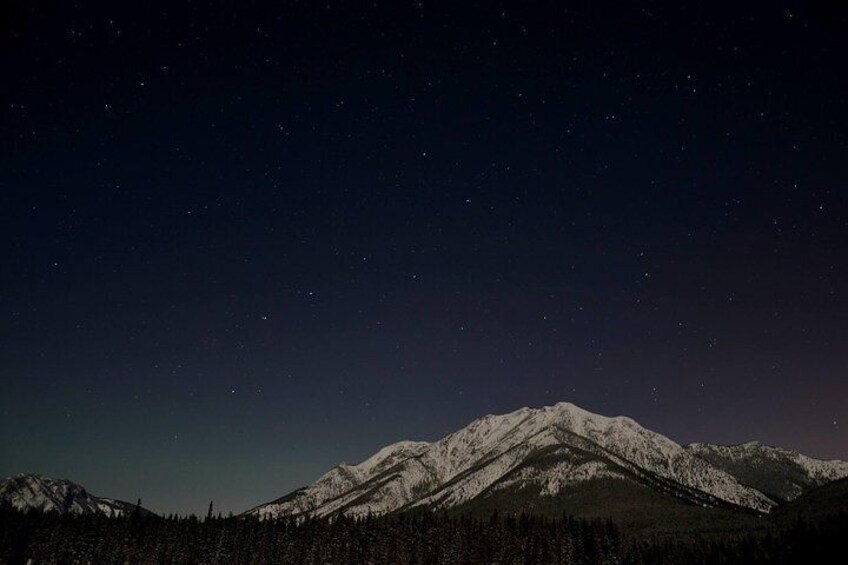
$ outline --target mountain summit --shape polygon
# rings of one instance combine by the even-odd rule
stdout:
[[[404,441],[389,445],[358,465],[338,465],[309,486],[247,512],[264,518],[284,515],[323,517],[339,515],[363,516],[415,509],[452,510],[498,509],[502,511],[551,511],[586,515],[623,514],[649,506],[676,506],[738,510],[752,514],[770,512],[774,507],[814,486],[848,475],[848,462],[815,460],[782,449],[764,456],[761,452],[701,444],[683,446],[624,417],[608,417],[592,413],[568,402],[537,409],[523,408],[505,415],[488,415],[433,443]],[[782,463],[766,470],[760,469],[763,457]]]

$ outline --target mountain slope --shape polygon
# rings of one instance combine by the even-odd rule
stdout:
[[[523,408],[509,414],[486,416],[436,442],[400,442],[386,447],[359,465],[339,465],[309,486],[248,512],[257,516],[302,515],[319,516],[380,514],[418,508],[447,510],[497,499],[505,492],[524,492],[518,506],[548,501],[565,494],[570,496],[603,482],[651,493],[689,506],[748,510],[758,513],[769,512],[778,502],[707,459],[694,449],[685,447],[624,417],[612,418],[594,414],[566,402],[538,409]]]
[[[82,514],[99,514],[109,516],[118,516],[132,512],[137,506],[123,501],[95,496],[89,493],[80,485],[67,480],[50,478],[32,474],[19,474],[0,481],[0,502],[7,503],[17,509],[50,512]],[[142,507],[141,512],[147,514],[153,514]]]
[[[742,483],[754,487],[774,499],[781,501],[791,501],[808,491],[832,481],[848,477],[848,462],[819,460],[785,449],[764,445],[758,442],[749,442],[740,445],[725,446],[703,443],[691,444],[688,449],[714,466],[721,469],[734,476]]]
[[[780,507],[769,517],[773,522],[786,526],[791,526],[800,520],[810,523],[817,523],[840,514],[848,514],[848,477],[824,485],[806,492],[792,501]]]

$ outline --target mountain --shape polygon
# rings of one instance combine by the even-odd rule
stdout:
[[[796,452],[755,442],[749,442],[744,444],[724,446],[702,443],[691,444],[688,449],[713,465],[733,475],[742,483],[753,487],[777,501],[791,501],[810,490],[841,478],[848,476],[848,462],[840,461],[828,461],[811,458]]]
[[[132,512],[136,508],[135,504],[113,499],[94,496],[80,485],[67,480],[50,478],[32,474],[19,474],[0,481],[0,502],[9,504],[17,509],[50,512],[82,514],[98,514],[108,516],[118,516]],[[145,514],[153,514],[142,507],[141,512]]]
[[[817,523],[841,514],[848,515],[848,478],[831,482],[807,492],[792,501],[777,508],[770,517],[775,523],[791,526],[802,520],[811,523]]]
[[[270,517],[285,515],[323,517],[341,514],[359,516],[418,509],[528,511],[589,516],[614,516],[636,523],[650,521],[650,508],[674,520],[696,522],[708,515],[717,522],[768,513],[785,499],[789,483],[803,490],[822,481],[848,475],[848,463],[822,462],[800,456],[787,455],[810,479],[801,480],[792,475],[785,484],[766,471],[754,478],[758,463],[729,465],[707,444],[685,447],[624,417],[607,417],[592,413],[566,402],[538,409],[523,408],[505,415],[488,415],[433,443],[403,441],[387,446],[357,465],[340,464],[314,483],[248,512],[251,516]],[[775,468],[774,475],[782,477],[782,468]]]

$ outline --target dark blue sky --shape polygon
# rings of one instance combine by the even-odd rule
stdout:
[[[762,440],[822,457],[848,458],[848,164],[847,13],[804,2],[476,3],[61,3],[36,2],[3,7],[0,151],[0,379],[0,474],[36,472],[78,480],[96,493],[142,501],[155,512],[204,512],[211,498],[221,510],[241,511],[303,485],[342,460],[354,462],[392,440],[437,438],[484,414],[567,400],[602,414],[624,414],[681,442]]]

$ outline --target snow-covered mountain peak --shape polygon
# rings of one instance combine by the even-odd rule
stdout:
[[[37,511],[80,514],[89,513],[117,516],[133,510],[136,506],[122,501],[92,495],[82,486],[69,480],[52,478],[34,474],[21,473],[0,481],[0,499],[21,510],[33,510]],[[141,509],[144,513],[149,511]]]
[[[509,413],[499,415],[489,414],[472,422],[464,428],[449,436],[474,432],[484,436],[499,433],[507,433],[519,427],[524,434],[528,436],[533,435],[548,426],[556,426],[576,432],[586,430],[604,430],[614,425],[621,424],[632,427],[640,427],[633,420],[623,417],[609,417],[593,413],[568,402],[560,402],[554,405],[537,408],[524,407]]]
[[[685,448],[671,439],[643,427],[629,417],[597,415],[567,401],[536,409],[526,407],[504,414],[488,414],[435,442],[397,442],[381,449],[359,464],[337,466],[309,486],[271,503],[258,507],[251,512],[260,516],[293,515],[333,516],[340,513],[357,515],[386,513],[419,506],[444,509],[461,505],[480,497],[490,496],[501,489],[537,485],[539,496],[558,496],[562,491],[598,480],[624,481],[654,488],[664,496],[676,496],[699,505],[734,505],[768,513],[776,501],[737,477],[732,468],[711,463],[693,445]]]

